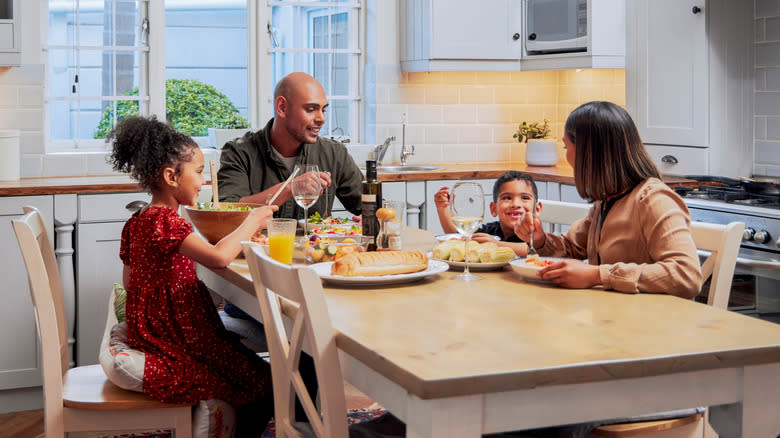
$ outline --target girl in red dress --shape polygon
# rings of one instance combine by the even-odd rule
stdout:
[[[240,253],[242,240],[247,240],[272,217],[275,206],[254,209],[238,228],[213,246],[193,231],[193,226],[177,214],[179,205],[194,205],[203,183],[204,156],[193,140],[154,118],[130,117],[122,120],[107,138],[114,141],[110,160],[115,170],[128,173],[153,195],[151,204],[134,214],[125,224],[121,238],[120,257],[124,264],[123,281],[127,291],[126,315],[129,345],[145,353],[143,392],[160,401],[193,403],[212,398],[218,398],[236,406],[238,415],[236,436],[260,436],[273,413],[272,384],[269,365],[241,343],[238,336],[224,328],[206,286],[196,276],[194,260],[208,267],[225,267]]]

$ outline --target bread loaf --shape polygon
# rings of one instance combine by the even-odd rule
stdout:
[[[427,269],[428,265],[428,259],[426,255],[419,251],[380,251],[374,252],[354,253],[346,256],[334,262],[331,268],[331,274],[335,275],[352,277],[355,276],[375,276],[401,274],[421,271]]]

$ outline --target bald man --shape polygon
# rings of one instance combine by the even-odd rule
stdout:
[[[355,215],[359,215],[361,210],[362,174],[342,143],[319,136],[319,132],[325,121],[325,114],[328,103],[324,89],[316,79],[306,73],[296,72],[283,77],[277,84],[274,91],[274,118],[269,121],[264,128],[228,142],[222,148],[218,176],[220,201],[266,203],[293,171],[296,164],[315,164],[319,167],[320,173],[303,175],[308,178],[319,178],[323,188],[328,187],[328,200],[322,195],[309,210],[310,215],[316,211],[323,215],[326,209],[332,208],[334,197],[338,197],[344,207]],[[274,202],[279,208],[276,217],[303,218],[303,210],[292,199],[291,185],[287,185]]]

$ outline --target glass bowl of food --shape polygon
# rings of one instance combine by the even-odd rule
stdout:
[[[308,245],[306,249],[306,261],[309,263],[316,263],[334,261],[342,257],[355,252],[366,252],[370,238],[362,235],[311,235],[308,240]]]
[[[200,202],[192,206],[184,206],[184,212],[197,231],[211,244],[215,244],[238,227],[246,218],[252,209],[263,206],[261,204],[230,202],[220,202],[218,209],[210,202]]]

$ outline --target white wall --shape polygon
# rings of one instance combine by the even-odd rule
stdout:
[[[755,149],[754,162],[754,175],[762,175],[780,177],[780,0],[755,0],[755,30],[754,34],[755,64],[754,145]]]

